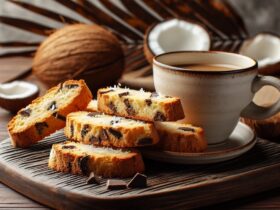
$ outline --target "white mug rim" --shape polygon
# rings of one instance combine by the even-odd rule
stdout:
[[[257,61],[247,56],[242,55],[240,54],[222,51],[171,51],[173,52],[168,52],[158,55],[153,58],[153,64],[161,68],[172,70],[180,72],[190,73],[201,74],[216,74],[214,75],[221,74],[236,74],[251,71],[256,71],[258,66]],[[157,60],[160,58],[171,54],[203,54],[219,54],[223,55],[225,54],[241,58],[242,59],[247,59],[250,63],[251,61],[251,65],[248,65],[248,67],[241,67],[234,70],[220,71],[203,70],[197,71],[189,69],[177,67],[172,65],[165,64]]]

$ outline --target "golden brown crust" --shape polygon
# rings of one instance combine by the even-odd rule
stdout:
[[[114,111],[109,107],[111,103],[117,103],[115,102],[123,103],[126,98],[126,96],[124,96],[118,99],[113,99],[107,94],[105,94],[101,92],[105,92],[109,89],[107,88],[103,88],[98,90],[97,97],[98,98],[97,103],[98,111],[103,112],[107,114],[120,116],[138,120],[149,121],[147,122],[160,121],[174,121],[179,120],[184,118],[184,112],[181,103],[180,99],[176,97],[171,97],[175,100],[162,102],[159,103],[157,108],[159,112],[163,115],[164,115],[164,119],[159,117],[159,119],[156,119],[155,115],[156,113],[151,114],[147,114],[142,111],[145,110],[152,109],[151,107],[145,104],[145,100],[144,98],[142,102],[141,100],[141,105],[142,105],[141,109],[135,109],[135,114],[130,114],[126,112],[128,111]],[[130,103],[136,103],[136,100],[129,98]],[[132,104],[132,108],[134,108]]]
[[[160,137],[160,141],[159,142],[156,146],[160,149],[166,151],[181,152],[190,153],[201,152],[205,151],[207,147],[207,143],[204,136],[204,132],[202,128],[196,127],[194,127],[188,124],[182,124],[176,123],[179,129],[179,127],[185,127],[193,129],[193,131],[179,131],[175,129],[166,128],[166,126],[170,122],[157,122],[155,125],[157,130]],[[162,126],[163,123],[166,125]]]
[[[178,100],[176,101],[171,103],[167,103],[163,105],[167,118],[166,122],[167,121],[176,121],[181,119],[184,118],[184,113],[180,100]]]
[[[159,140],[158,135],[155,128],[153,124],[149,123],[143,123],[130,127],[122,126],[117,124],[113,125],[109,124],[107,125],[95,123],[91,123],[90,120],[77,120],[81,117],[86,117],[91,112],[75,112],[68,115],[67,117],[65,131],[64,129],[65,136],[73,140],[86,144],[91,144],[99,146],[109,146],[125,148],[126,147],[139,147],[151,145],[156,144]],[[98,115],[98,118],[106,116],[112,120],[116,117],[111,117],[107,115]],[[86,125],[87,131],[83,133],[83,129]],[[122,118],[117,118],[121,120],[120,121],[124,120],[128,121],[128,119]],[[96,116],[88,117],[88,118],[92,119]],[[129,120],[130,121],[137,123],[137,121]],[[118,132],[120,136],[118,136]]]
[[[91,172],[106,178],[118,177],[123,178],[132,176],[139,171],[139,173],[144,172],[144,163],[142,159],[141,154],[136,151],[132,151],[125,155],[120,156],[116,155],[106,155],[92,154],[78,153],[73,149],[62,149],[61,146],[63,145],[67,145],[67,141],[66,143],[58,144],[53,145],[49,161],[49,168],[54,170],[63,172],[67,173],[87,175]],[[76,143],[70,143],[72,144],[79,145]]]
[[[29,124],[28,126],[14,132],[16,120],[15,116],[8,124],[8,128],[9,134],[11,138],[11,143],[16,147],[26,148],[37,142],[47,136],[64,127],[66,122],[61,119],[56,118],[51,112],[45,119],[39,121],[34,124]],[[63,84],[71,84],[76,83],[80,84],[81,88],[80,89],[80,93],[74,98],[70,104],[67,104],[63,107],[58,108],[57,112],[61,116],[66,116],[70,113],[76,111],[82,110],[86,108],[88,104],[92,97],[91,93],[83,80],[76,81],[74,80],[69,80]],[[37,123],[41,123],[44,125],[46,125],[40,135],[37,131],[36,126]],[[51,94],[61,86],[58,85],[48,90],[46,94]],[[42,100],[42,96],[32,101],[32,104],[38,103]],[[18,112],[19,114],[23,109]]]

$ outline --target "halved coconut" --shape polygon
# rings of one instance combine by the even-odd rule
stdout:
[[[245,118],[241,118],[241,122],[242,121],[251,127],[256,133],[259,137],[272,140],[277,140],[279,143],[280,137],[280,112],[278,112],[278,113],[271,117],[263,120],[254,120]],[[279,91],[275,88],[271,86],[266,86],[264,87],[263,87],[258,91],[254,97],[253,101],[257,104],[261,106],[268,107],[272,105],[277,102],[278,99],[279,101],[280,95]]]
[[[15,82],[0,84],[0,106],[5,109],[12,112],[16,112],[20,109],[26,106],[39,95],[39,88],[35,85],[28,82],[20,81],[13,81]]]
[[[280,36],[269,33],[260,33],[255,36],[251,38],[244,41],[239,51],[240,54],[248,56],[254,59],[258,62],[259,69],[259,73],[268,75],[279,74],[280,72]]]
[[[210,36],[206,29],[205,29],[200,25],[195,23],[180,19],[171,19],[159,23],[152,26],[148,29],[145,35],[144,42],[144,52],[147,60],[151,63],[154,56],[167,52],[176,51],[209,51],[211,43]]]
[[[280,71],[280,37],[276,35],[269,33],[261,33],[245,41],[240,48],[239,53],[250,57],[258,61],[259,71],[260,74],[269,75],[279,75]],[[240,119],[252,128],[256,133],[259,137],[267,139],[275,140],[279,141],[280,133],[280,112],[267,119],[261,120],[255,120],[244,118]],[[254,98],[254,102],[259,105],[264,106],[269,106],[273,104],[278,100],[280,96],[279,91],[273,87],[269,86],[264,86],[261,90],[257,92]]]

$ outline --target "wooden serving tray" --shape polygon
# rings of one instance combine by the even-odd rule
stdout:
[[[236,159],[222,163],[209,165],[202,165],[198,166],[192,165],[175,165],[145,160],[146,166],[146,173],[148,176],[148,187],[141,189],[131,189],[112,191],[108,191],[105,186],[106,180],[103,180],[101,185],[90,185],[86,184],[86,177],[60,173],[55,172],[47,168],[47,164],[50,148],[53,143],[65,140],[64,134],[60,131],[28,149],[23,149],[13,148],[10,144],[9,139],[4,140],[0,145],[0,177],[1,181],[17,191],[41,203],[57,209],[123,209],[127,207],[139,209],[168,209],[172,208],[181,209],[187,209],[212,204],[245,196],[280,186],[280,146],[279,144],[259,139],[257,145],[248,153]]]

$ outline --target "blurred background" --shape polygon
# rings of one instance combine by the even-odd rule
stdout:
[[[270,31],[280,33],[280,15],[279,17],[280,1],[278,0],[235,0],[226,0],[234,6],[239,13],[244,19],[246,25],[251,35],[253,35],[261,31]],[[29,20],[35,20],[44,24],[56,27],[60,27],[60,24],[47,18],[41,17],[25,10],[5,0],[1,0],[0,9],[0,15],[10,16],[15,17],[23,17]],[[61,13],[85,22],[88,22],[88,20],[78,15],[72,11],[62,6],[51,0],[20,0],[23,2],[31,2],[38,6],[42,6],[51,10],[60,12]],[[37,41],[43,38],[37,35],[32,35],[27,32],[18,33],[16,29],[4,25],[0,23],[0,41],[7,40],[19,39],[23,39],[23,40],[32,38],[32,40]],[[90,0],[98,6],[101,4],[98,4],[98,0]],[[117,2],[120,0],[111,0]]]
[[[53,28],[62,28],[64,20],[61,15],[65,16],[83,23],[90,23],[95,22],[114,31],[126,41],[125,48],[134,47],[132,51],[138,55],[136,56],[123,55],[125,62],[125,67],[121,67],[125,73],[130,71],[139,70],[138,76],[126,74],[123,74],[121,82],[129,86],[142,87],[152,90],[154,89],[152,76],[151,59],[154,54],[151,57],[145,48],[146,43],[143,39],[144,35],[149,32],[148,27],[157,22],[162,22],[165,18],[176,17],[190,19],[194,16],[194,20],[209,26],[208,30],[212,33],[211,50],[220,50],[236,52],[240,49],[240,46],[246,42],[245,38],[249,38],[261,32],[273,32],[280,35],[280,17],[278,14],[280,7],[280,0],[271,0],[267,1],[259,0],[229,0],[190,1],[188,6],[184,1],[162,1],[158,0],[150,1],[134,0],[136,1],[122,0],[107,0],[112,3],[105,4],[108,1],[96,0],[81,1],[74,0],[0,0],[0,44],[7,42],[12,42],[0,48],[0,57],[12,57],[11,53],[29,50],[34,52],[29,53],[29,60],[23,62],[15,67],[10,65],[15,63],[7,60],[5,65],[1,64],[1,73],[0,82],[7,81],[24,72],[23,70],[31,69],[31,60],[39,42],[47,37],[39,34],[49,35]],[[279,74],[278,60],[280,62],[279,50],[280,42],[277,37],[273,39],[269,37],[269,46],[265,40],[264,42],[267,49],[266,53],[261,46],[262,51],[258,50],[251,50],[255,55],[239,52],[255,59],[259,62],[268,58],[273,61],[268,64],[278,63],[268,70],[264,69],[259,73],[272,75]],[[26,9],[30,4],[42,8],[47,16],[51,14],[45,11],[49,10],[58,14],[54,17],[60,19],[57,21],[37,14]],[[242,18],[249,33],[243,31],[238,15],[227,17],[225,2],[229,3]],[[95,74],[94,70],[98,67],[83,67],[82,65],[86,66],[86,62],[78,62],[76,70],[70,66],[66,67],[73,70],[71,74],[82,69],[86,69],[85,73]],[[36,44],[26,47],[20,44],[14,48],[12,43],[15,41],[32,42]],[[32,24],[32,22],[41,24],[37,28],[41,33],[31,33],[30,30],[35,30]],[[9,25],[14,25],[19,27],[23,26],[26,30],[23,30],[1,23],[7,21],[8,18]],[[169,15],[157,13],[160,8],[159,4]],[[216,3],[222,7],[220,12],[212,6]],[[117,12],[113,12],[109,5],[115,5]],[[236,20],[237,24],[230,24],[230,17]],[[28,3],[28,4],[20,6],[12,2]],[[148,6],[147,2],[154,4],[155,7]],[[95,73],[105,77],[106,73]],[[137,23],[141,25],[141,30],[139,30]],[[95,63],[91,60],[89,65]],[[90,77],[82,75],[81,78]],[[95,75],[89,76],[96,79]],[[218,11],[218,17],[214,10]],[[15,62],[21,62],[18,58]],[[47,69],[53,69],[50,65]],[[10,69],[14,70],[12,75]],[[118,15],[124,13],[124,16]],[[27,20],[27,23],[21,20]],[[276,42],[279,44],[275,47]],[[222,32],[222,36],[218,35]],[[107,65],[111,62],[107,61]]]

